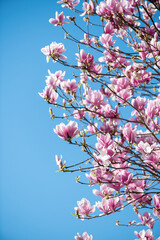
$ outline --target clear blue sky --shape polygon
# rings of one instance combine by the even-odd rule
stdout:
[[[56,173],[57,167],[55,161],[55,154],[62,154],[68,162],[72,159],[78,160],[77,155],[80,160],[83,156],[80,152],[72,149],[52,132],[55,124],[50,118],[48,112],[49,107],[38,94],[45,87],[45,77],[49,68],[53,72],[61,69],[61,67],[52,63],[46,64],[45,57],[40,51],[41,48],[49,44],[53,41],[59,42],[63,41],[63,35],[60,28],[54,28],[48,21],[49,17],[54,17],[55,10],[61,11],[61,7],[55,1],[47,0],[0,0],[0,66],[0,110],[1,114],[0,121],[1,134],[0,143],[1,152],[0,162],[0,240],[69,240],[73,239],[77,232],[83,233],[85,231],[93,235],[93,240],[135,239],[133,232],[135,229],[118,227],[114,224],[116,219],[121,219],[125,222],[132,219],[134,214],[125,210],[122,219],[116,214],[109,217],[87,221],[76,220],[72,215],[77,201],[84,197],[89,198],[92,204],[99,199],[92,197],[92,189],[80,185],[75,182],[75,176],[71,174],[66,174]],[[66,76],[72,78],[69,71]],[[71,56],[72,52],[67,52]]]

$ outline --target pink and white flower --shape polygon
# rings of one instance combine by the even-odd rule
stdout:
[[[80,218],[82,214],[82,218],[84,216],[88,216],[89,214],[94,212],[95,211],[95,207],[94,204],[91,208],[90,202],[86,199],[85,198],[81,199],[81,201],[77,201],[78,207],[79,208],[75,207],[76,214],[77,214]]]
[[[67,57],[61,54],[67,50],[65,49],[63,44],[61,43],[52,42],[50,45],[46,46],[43,48],[41,50],[42,53],[47,56],[46,58],[48,63],[49,60],[51,56],[52,60],[53,58],[53,62],[55,62],[60,59],[63,60],[65,60]]]
[[[64,140],[65,140],[69,141],[79,133],[78,126],[78,125],[75,121],[71,121],[66,125],[63,123],[62,123],[58,125],[56,125],[56,129],[54,129],[54,131],[58,136]]]
[[[92,240],[93,238],[91,234],[90,236],[86,233],[88,232],[84,232],[82,235],[79,233],[78,232],[76,237],[75,235],[75,240]]]
[[[55,16],[56,16],[55,20],[54,18],[50,18],[49,21],[51,24],[54,24],[54,26],[61,26],[65,24],[68,24],[70,22],[64,22],[65,17],[63,12],[62,11],[59,15],[58,13],[57,10]]]

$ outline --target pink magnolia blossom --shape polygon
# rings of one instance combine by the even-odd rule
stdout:
[[[97,136],[98,143],[95,144],[97,145],[95,145],[98,150],[102,150],[103,148],[106,149],[107,149],[111,146],[113,146],[113,142],[111,138],[111,136],[108,132],[106,135],[100,134],[98,138]]]
[[[114,51],[108,50],[108,49],[103,52],[104,56],[103,56],[98,59],[100,63],[105,61],[107,65],[109,65],[111,69],[114,68],[112,69],[116,68],[120,68],[120,69],[125,66],[125,67],[131,64],[130,63],[130,62],[126,60],[126,57],[119,53],[118,52],[119,48],[117,46],[116,48],[112,50]]]
[[[92,0],[90,0],[89,3],[85,2],[84,1],[83,6],[84,13],[83,13],[79,16],[84,16],[85,14],[92,15],[94,12],[94,4]]]
[[[78,232],[76,237],[75,235],[75,240],[92,240],[93,238],[91,234],[90,236],[86,233],[88,232],[84,232],[82,235],[79,233]]]
[[[110,23],[112,22],[108,22],[105,26],[104,28],[104,32],[105,34],[109,34],[109,35],[113,36],[115,32],[115,30],[112,24]]]
[[[76,83],[76,80],[74,79],[70,80],[69,78],[68,80],[64,80],[61,84],[61,88],[65,91],[65,93],[73,95],[76,93],[78,86]]]
[[[135,233],[135,235],[139,238],[135,240],[141,239],[139,240],[153,240],[154,238],[152,231],[149,229],[147,231],[143,230],[142,231],[138,233],[137,231],[133,232]]]
[[[90,45],[94,42],[95,38],[94,37],[90,38],[89,39],[88,34],[85,33],[84,35],[84,39],[79,41],[88,45]]]
[[[143,141],[140,141],[136,147],[136,151],[137,149],[138,151],[143,153],[146,154],[150,154],[151,153],[153,149],[151,145],[147,142],[144,143]]]
[[[61,26],[65,24],[68,24],[68,22],[64,22],[65,17],[63,12],[62,12],[59,14],[58,14],[57,10],[55,16],[56,14],[56,18],[54,19],[55,18],[50,18],[49,21],[50,23],[55,25],[56,26]]]
[[[109,104],[103,104],[99,110],[96,111],[101,115],[99,116],[101,116],[105,118],[111,118],[115,119],[113,118],[118,118],[119,114],[118,112],[118,108],[116,105],[115,109],[112,109],[111,105]],[[105,101],[104,103],[106,103]]]
[[[66,125],[63,123],[62,123],[58,125],[56,125],[56,129],[54,129],[54,131],[58,136],[64,140],[68,140],[69,141],[79,133],[78,126],[78,125],[75,121],[71,121]]]
[[[61,0],[56,3],[65,3],[63,4],[62,5],[63,8],[68,8],[72,9],[77,5],[79,4],[80,0],[75,0],[77,1],[71,0]]]
[[[65,72],[62,73],[61,69],[60,71],[56,71],[54,74],[49,71],[51,70],[48,70],[49,76],[46,76],[47,80],[46,78],[46,82],[47,86],[49,86],[54,89],[56,89],[56,88],[64,78],[65,74]]]
[[[99,39],[102,43],[104,47],[109,48],[111,48],[109,47],[115,43],[115,40],[112,40],[112,36],[109,34],[102,34],[102,35]]]
[[[85,100],[83,102],[85,105],[90,104],[91,107],[98,106],[96,107],[101,107],[99,106],[105,104],[104,101],[104,96],[100,91],[94,90],[94,91],[90,89],[89,90],[86,95],[85,98]]]
[[[81,110],[76,110],[72,113],[74,113],[74,118],[79,119],[80,120],[84,118],[85,114],[85,110],[83,109],[79,109]]]
[[[155,222],[153,218],[150,213],[146,212],[144,212],[142,216],[139,212],[138,215],[139,219],[141,220],[143,225],[147,225],[148,227],[152,229],[154,225]]]
[[[46,46],[43,48],[41,50],[42,53],[47,56],[46,58],[48,63],[50,56],[53,60],[53,62],[55,62],[60,59],[65,60],[67,57],[61,54],[62,53],[66,51],[63,44],[61,43],[52,42],[50,45]]]
[[[132,64],[134,65],[127,66],[125,70],[124,69],[124,73],[126,76],[134,86],[138,86],[143,83],[149,84],[148,83],[150,82],[152,78],[152,74],[151,72],[147,72],[145,69],[144,65],[140,63],[139,64],[135,63]]]
[[[128,89],[124,89],[120,91],[119,91],[117,95],[118,95],[117,98],[120,103],[125,104],[132,96],[132,91],[131,90],[127,88]]]
[[[126,140],[133,144],[134,141],[136,136],[136,128],[132,128],[132,124],[130,123],[128,123],[123,127],[122,132],[123,135]]]
[[[113,195],[112,194],[115,190],[112,188],[108,187],[108,185],[106,184],[102,184],[100,187],[100,191],[96,189],[93,189],[93,194],[97,196],[99,196],[103,198],[105,198],[107,196]]]
[[[127,170],[121,170],[119,174],[120,180],[119,180],[122,184],[127,186],[128,185],[132,182],[133,174]]]
[[[141,111],[142,109],[143,111],[146,104],[147,101],[145,97],[143,98],[142,99],[139,95],[137,98],[132,100],[132,104],[136,109]]]
[[[153,210],[153,214],[159,218],[160,218],[160,195],[157,194],[153,196],[153,200],[155,207]]]
[[[81,48],[80,53],[78,53],[75,55],[79,58],[77,59],[78,63],[78,67],[82,70],[87,70],[90,74],[91,76],[95,74],[100,74],[102,70],[102,66],[101,65],[97,65],[94,61],[94,57],[89,53],[84,53],[86,52],[82,49]]]
[[[86,199],[85,198],[81,199],[81,201],[77,201],[78,207],[79,208],[75,207],[75,212],[76,210],[77,215],[81,217],[82,214],[82,218],[84,216],[88,216],[90,214],[88,213],[93,213],[95,211],[95,207],[94,204],[91,208],[90,202]]]
[[[50,86],[46,86],[44,90],[43,89],[43,93],[39,93],[40,96],[49,103],[54,104],[58,97],[58,93],[55,92],[54,89],[53,90]]]
[[[96,123],[93,125],[89,124],[87,127],[87,131],[90,133],[96,133],[97,132],[97,128],[98,124]]]
[[[101,211],[106,214],[109,214],[115,212],[117,208],[118,208],[123,206],[123,202],[120,201],[124,199],[120,198],[121,197],[115,197],[113,198],[108,199],[104,198],[103,197],[102,202],[100,202],[100,201],[96,203],[97,208]]]
[[[132,183],[131,183],[127,186],[126,193],[126,195],[129,203],[131,200],[131,204],[140,203],[144,202],[143,203],[144,205],[147,204],[151,205],[151,194],[146,194],[145,195],[144,190],[147,186],[146,185],[146,180],[142,180],[138,178],[139,179],[133,180],[132,179]]]

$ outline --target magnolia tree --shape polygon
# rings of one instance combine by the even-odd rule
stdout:
[[[130,205],[139,218],[138,222],[133,219],[123,225],[132,226],[147,226],[149,230],[134,231],[136,239],[150,240],[157,239],[154,235],[154,223],[160,219],[160,128],[159,120],[160,112],[159,76],[160,72],[160,24],[159,20],[160,0],[154,0],[147,1],[141,0],[110,0],[102,1],[94,0],[86,1],[62,0],[58,1],[67,12],[71,9],[71,15],[65,18],[64,12],[55,12],[55,18],[49,19],[50,24],[61,28],[65,35],[65,39],[69,39],[76,48],[68,49],[74,57],[71,62],[67,60],[67,56],[63,55],[66,50],[63,43],[53,42],[41,49],[42,53],[46,55],[47,61],[57,62],[65,66],[71,79],[66,79],[65,73],[60,70],[53,73],[49,69],[46,79],[46,87],[40,95],[50,106],[49,111],[52,119],[60,119],[59,124],[55,126],[54,132],[62,139],[75,147],[82,149],[87,157],[80,162],[67,163],[60,157],[56,155],[56,162],[61,172],[79,172],[87,178],[84,182],[78,175],[77,182],[95,187],[92,193],[100,198],[92,207],[89,200],[84,198],[77,202],[74,216],[83,220],[112,214],[116,212],[120,212]],[[91,240],[92,236],[85,233],[75,235],[75,240]],[[116,225],[122,225],[117,220]],[[74,54],[73,49],[77,49]]]

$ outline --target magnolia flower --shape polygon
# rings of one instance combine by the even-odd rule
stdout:
[[[63,44],[61,43],[52,42],[50,45],[46,46],[43,48],[41,50],[42,53],[47,56],[46,58],[48,63],[49,60],[51,56],[52,60],[53,58],[53,62],[55,62],[60,59],[65,60],[67,57],[61,54],[62,53],[66,51],[66,49],[65,49]]]
[[[91,208],[90,202],[86,199],[85,198],[81,199],[81,201],[77,201],[78,207],[79,208],[75,207],[75,212],[76,210],[77,215],[87,216],[90,214],[88,213],[93,213],[95,211],[95,207],[94,204]]]
[[[49,21],[52,25],[53,23],[55,27],[56,26],[60,25],[61,26],[65,24],[68,24],[68,22],[63,22],[65,18],[64,14],[62,11],[59,15],[58,13],[57,10],[55,16],[56,16],[55,20],[54,18],[50,18]]]
[[[79,131],[78,129],[78,125],[75,121],[71,121],[66,125],[63,123],[60,124],[56,126],[56,129],[54,129],[54,132],[61,138],[65,140],[69,140],[70,141],[73,137],[77,135]]]
[[[63,4],[62,5],[63,8],[68,8],[72,9],[77,5],[79,4],[80,0],[76,0],[74,3],[74,0],[61,0],[56,3],[65,3]]]
[[[75,239],[78,240],[92,240],[92,235],[89,236],[87,233],[88,232],[84,232],[82,235],[78,233],[77,232],[77,236],[75,236]]]
[[[152,215],[150,213],[146,212],[144,212],[142,216],[139,212],[138,215],[139,219],[141,220],[143,225],[147,225],[148,227],[152,229],[154,225],[155,221],[152,217]]]
[[[153,200],[155,207],[153,210],[153,214],[159,218],[160,218],[160,195],[157,195],[157,194],[153,196]]]
[[[53,90],[50,86],[46,86],[44,90],[43,89],[43,93],[39,93],[40,96],[49,103],[54,104],[58,97],[58,93],[56,93],[54,89]]]
[[[139,240],[153,240],[154,238],[153,239],[153,234],[151,230],[149,228],[147,231],[143,230],[142,231],[138,233],[137,231],[133,232],[135,233],[135,235],[139,238],[135,240],[141,239]]]

